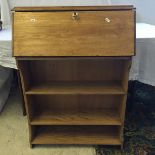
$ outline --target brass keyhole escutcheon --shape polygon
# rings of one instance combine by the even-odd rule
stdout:
[[[73,20],[78,20],[79,18],[79,13],[77,12],[73,12],[72,16]]]

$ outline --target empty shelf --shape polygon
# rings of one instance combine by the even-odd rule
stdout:
[[[37,126],[36,129],[35,137],[34,138],[31,142],[31,144],[90,144],[109,145],[121,145],[121,142],[118,130],[118,128],[116,127],[93,126],[90,127],[90,126],[66,126]]]
[[[26,94],[37,94],[35,95],[44,94],[64,94],[62,95],[69,94],[124,94],[126,93],[123,89],[120,83],[118,82],[107,82],[103,83],[97,82],[87,82],[83,83],[77,82],[65,82],[49,83],[45,83],[43,82],[42,84],[34,85],[30,87],[28,91],[26,91]]]
[[[79,110],[81,111],[75,110],[53,110],[46,110],[48,109],[41,111],[36,115],[34,115],[31,121],[31,125],[121,125],[121,120],[118,112],[114,109],[105,109],[101,110],[99,109],[95,109]]]

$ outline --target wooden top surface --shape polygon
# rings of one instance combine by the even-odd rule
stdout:
[[[72,11],[76,10],[81,11],[85,11],[85,10],[87,11],[92,10],[96,11],[94,10],[129,10],[134,9],[134,6],[132,5],[107,5],[105,6],[52,6],[44,7],[46,6],[42,7],[16,7],[11,11],[22,12],[28,12],[43,11]]]

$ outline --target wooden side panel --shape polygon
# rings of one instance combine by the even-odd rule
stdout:
[[[17,61],[19,60],[15,61],[18,63],[18,68],[20,72],[20,76],[22,76],[21,79],[23,80],[24,90],[24,94],[26,90],[28,90],[31,85],[31,74],[29,74],[29,65],[28,61]]]
[[[123,149],[123,144],[124,138],[123,133],[124,135],[124,126],[125,116],[126,108],[127,94],[123,96],[120,104],[119,111],[121,117],[122,125],[119,129],[120,131],[120,138],[122,142],[121,148],[122,147]],[[128,92],[128,87],[129,73],[131,66],[131,60],[127,60],[124,65],[123,68],[124,68],[123,70],[122,85],[123,88],[126,93]]]
[[[134,10],[126,10],[124,11],[77,11],[77,18],[74,20],[72,16],[74,12],[73,11],[59,12],[15,12],[14,15],[14,50],[14,56],[130,56],[134,55],[134,38],[135,36],[134,31],[135,27],[134,20]]]
[[[22,90],[25,104],[26,112],[28,121],[29,137],[30,146],[32,146],[31,143],[32,138],[34,130],[33,132],[33,129],[32,129],[30,124],[33,113],[33,111],[32,106],[28,103],[30,103],[30,98],[27,97],[25,93],[26,89],[28,88],[30,84],[30,80],[28,76],[28,72],[26,71],[28,71],[26,65],[27,67],[27,62],[20,63],[20,61],[16,60],[18,61],[16,61],[19,72],[19,74],[21,81]]]

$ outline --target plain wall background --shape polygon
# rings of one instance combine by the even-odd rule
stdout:
[[[137,21],[143,22],[151,24],[154,24],[155,26],[155,0],[129,0],[131,4],[134,4],[136,6],[137,10]]]

